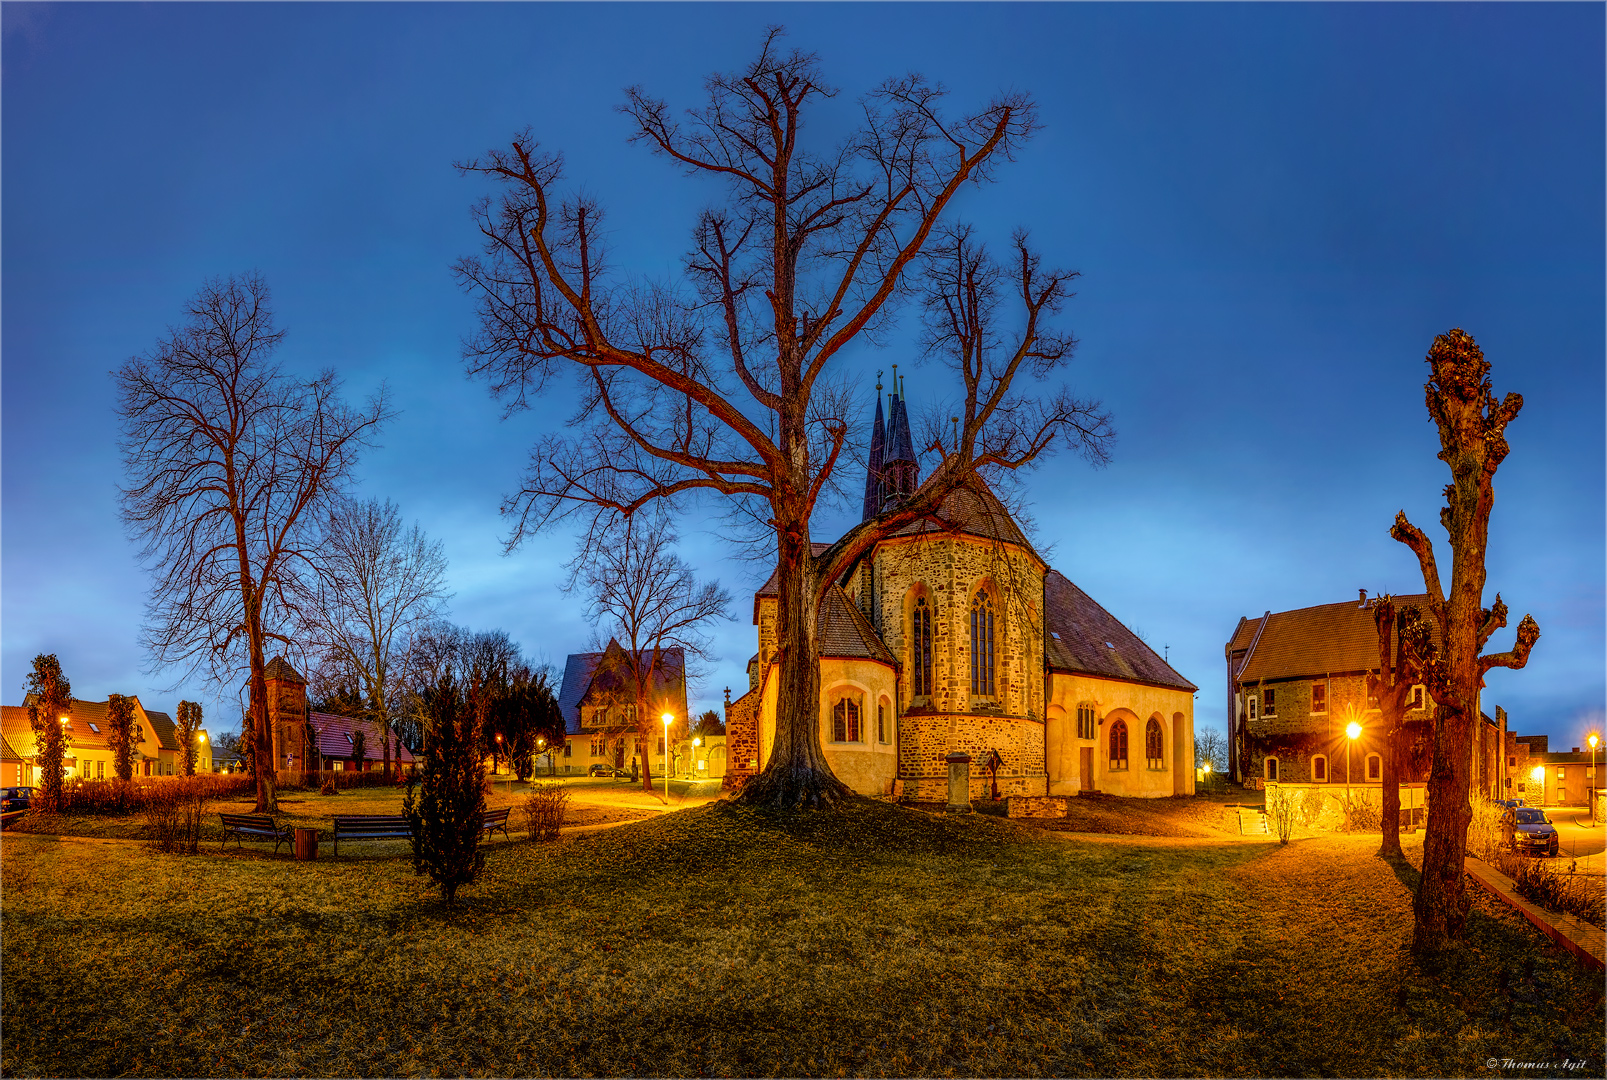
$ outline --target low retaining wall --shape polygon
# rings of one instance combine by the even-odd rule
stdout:
[[[1051,818],[1064,817],[1068,810],[1068,796],[1011,796],[1006,799],[1007,817],[1012,818]]]

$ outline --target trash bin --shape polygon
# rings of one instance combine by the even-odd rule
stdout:
[[[299,861],[316,860],[318,849],[319,830],[312,828],[296,827],[294,831],[294,842],[295,858]]]

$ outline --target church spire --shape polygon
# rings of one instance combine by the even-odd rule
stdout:
[[[917,487],[918,468],[909,426],[907,407],[895,366],[894,383],[894,395],[892,399],[883,473],[883,501],[901,501],[911,495]]]
[[[882,386],[879,370],[878,375],[875,416],[870,449],[863,505],[862,520],[867,520],[877,515],[882,509],[884,457],[886,443],[882,402]]]

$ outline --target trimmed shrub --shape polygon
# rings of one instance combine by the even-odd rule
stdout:
[[[480,751],[480,719],[455,679],[449,675],[419,695],[425,727],[423,769],[416,783],[410,778],[402,809],[411,826],[414,870],[440,887],[445,901],[453,904],[459,886],[472,882],[483,867],[484,854],[479,845],[485,802],[485,771]]]
[[[561,828],[570,794],[569,790],[561,784],[546,782],[535,784],[525,797],[522,805],[529,837],[532,841],[556,839]]]

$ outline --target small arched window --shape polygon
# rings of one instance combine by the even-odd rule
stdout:
[[[979,590],[972,601],[970,637],[971,647],[971,692],[976,695],[992,697],[995,692],[994,615],[990,599],[986,592]]]
[[[1377,781],[1381,780],[1381,757],[1376,754],[1370,754],[1367,759],[1367,777],[1369,781]]]
[[[1325,755],[1315,755],[1312,760],[1312,776],[1313,782],[1324,783],[1328,782],[1328,763]]]
[[[877,705],[877,742],[884,744],[889,743],[888,709],[886,699],[881,699]]]
[[[833,742],[861,742],[860,727],[860,707],[858,701],[852,698],[844,697],[837,701],[833,709]]]
[[[925,596],[921,596],[916,601],[912,617],[911,637],[913,678],[912,694],[916,696],[928,696],[933,693],[932,676],[932,611]]]
[[[1095,738],[1096,717],[1093,705],[1087,703],[1078,705],[1077,714],[1077,730],[1079,739],[1091,740]]]
[[[1276,782],[1278,779],[1278,759],[1275,757],[1267,757],[1264,761],[1264,780]]]
[[[1128,766],[1128,735],[1127,726],[1124,720],[1115,720],[1111,727],[1109,738],[1110,770],[1126,770]]]
[[[1146,725],[1146,751],[1147,767],[1152,770],[1163,770],[1165,766],[1163,754],[1163,737],[1161,725],[1157,719],[1151,718]]]

